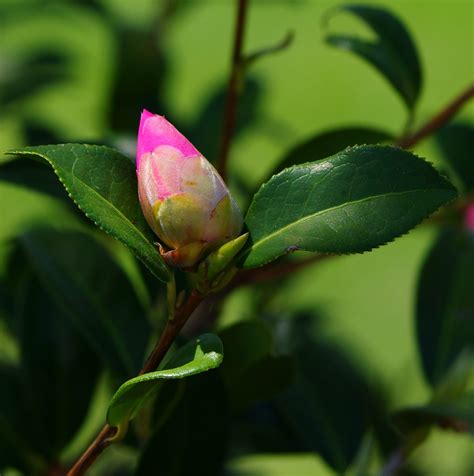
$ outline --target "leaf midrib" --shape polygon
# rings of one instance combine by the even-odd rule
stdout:
[[[429,189],[416,189],[399,192],[392,192],[375,195],[371,195],[362,199],[356,200],[349,202],[345,202],[339,205],[328,208],[306,216],[290,223],[257,241],[248,249],[246,255],[253,251],[267,241],[272,239],[275,236],[284,233],[287,229],[300,224],[303,222],[338,209],[341,209],[347,206],[372,200],[383,197],[394,196],[420,192],[430,192],[439,190],[442,191],[447,191],[447,189],[439,188],[433,188]]]

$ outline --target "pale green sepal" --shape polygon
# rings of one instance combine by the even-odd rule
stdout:
[[[205,261],[208,263],[207,270],[207,277],[210,282],[222,271],[226,268],[237,254],[244,246],[248,238],[249,233],[246,233],[226,243],[207,257]]]
[[[208,255],[206,259],[199,265],[196,280],[196,287],[202,292],[214,291],[226,284],[229,279],[223,279],[230,275],[232,277],[236,272],[229,273],[231,264],[233,260],[245,244],[248,238],[248,233],[246,233],[226,243],[216,250]]]

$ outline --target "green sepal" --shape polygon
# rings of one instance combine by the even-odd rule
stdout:
[[[231,265],[235,257],[241,250],[245,244],[248,238],[248,233],[246,233],[226,243],[216,250],[208,255],[199,265],[196,277],[196,286],[199,291],[204,292],[215,291],[226,285],[234,275],[236,271]]]

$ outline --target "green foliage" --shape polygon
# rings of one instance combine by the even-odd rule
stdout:
[[[117,151],[107,147],[79,144],[66,144],[64,145],[29,147],[9,152],[15,154],[41,157],[51,165],[71,197],[86,215],[94,221],[97,225],[129,247],[144,263],[157,278],[167,282],[169,278],[169,272],[153,242],[154,238],[142,214],[137,195],[137,182],[133,163]]]
[[[424,372],[427,379],[432,385],[439,383],[449,368],[464,350],[474,349],[474,296],[472,292],[472,282],[474,282],[474,239],[472,234],[447,230],[441,233],[429,253],[422,268],[418,286],[418,294],[416,320],[418,343]]]
[[[347,149],[326,159],[290,168],[271,178],[256,194],[246,215],[245,222],[250,234],[247,248],[243,251],[242,265],[246,268],[260,266],[297,249],[327,253],[353,253],[367,251],[382,245],[407,232],[443,204],[455,198],[455,188],[428,163],[408,152],[396,148],[377,146],[359,146]]]
[[[219,476],[222,472],[230,437],[230,414],[224,387],[218,373],[212,372],[187,379],[181,383],[184,388],[181,392],[181,396],[169,413],[166,418],[162,418],[148,442],[139,460],[135,476],[146,476],[159,473],[176,476],[186,476],[190,474],[213,476]],[[169,405],[170,399],[158,398],[155,407],[160,415],[164,405]]]
[[[416,430],[434,425],[444,429],[460,432],[474,432],[474,392],[472,391],[461,395],[447,402],[434,402],[423,406],[419,406],[405,409],[398,412],[394,415],[394,421],[398,428],[405,433],[410,433]]]
[[[348,12],[354,15],[367,24],[377,36],[377,41],[373,42],[348,35],[328,34],[325,39],[330,45],[353,52],[367,61],[379,71],[391,84],[400,95],[410,110],[414,108],[422,87],[422,75],[420,62],[415,45],[408,31],[402,22],[388,10],[367,5],[345,5],[335,9],[335,12]]]
[[[466,123],[454,123],[446,126],[439,131],[435,137],[437,144],[441,151],[444,159],[455,175],[461,184],[462,192],[469,193],[474,190],[474,162],[472,159],[472,150],[474,150],[474,127]]]
[[[289,150],[280,162],[274,172],[275,173],[292,166],[320,160],[330,156],[346,148],[354,145],[371,144],[386,142],[392,139],[391,135],[385,131],[364,127],[345,127],[343,128],[330,130],[322,133],[318,133]]]
[[[165,369],[141,375],[125,382],[117,391],[111,400],[107,414],[107,420],[110,426],[118,427],[118,435],[122,436],[128,425],[128,421],[134,417],[141,406],[154,396],[161,380],[174,379],[180,379],[213,369],[219,366],[223,358],[223,350],[221,341],[217,336],[210,334],[205,334],[190,342],[180,349],[168,364]]]
[[[348,469],[354,459],[366,432],[376,420],[379,404],[378,392],[359,368],[343,350],[319,336],[320,328],[316,315],[304,314],[292,318],[283,342],[290,345],[296,362],[296,381],[291,388],[277,399],[278,411],[288,423],[295,438],[299,440],[305,449],[320,454],[338,473],[342,473]]]
[[[9,274],[13,276],[21,261],[26,260],[32,268],[34,273],[63,316],[77,328],[101,357],[109,368],[121,377],[134,375],[141,365],[150,327],[144,317],[144,312],[130,283],[123,272],[100,245],[88,235],[77,232],[56,232],[49,229],[28,232],[19,237],[17,243],[18,252],[12,255]]]

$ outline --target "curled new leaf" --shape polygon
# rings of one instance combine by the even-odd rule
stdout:
[[[129,420],[133,418],[142,405],[150,399],[154,397],[160,381],[166,379],[180,379],[207,371],[218,367],[223,359],[223,349],[221,340],[213,334],[205,334],[185,345],[168,364],[165,369],[145,374],[132,379],[124,383],[117,391],[110,402],[107,414],[107,421],[110,426],[117,427],[118,431],[114,439],[122,437],[126,431]]]

